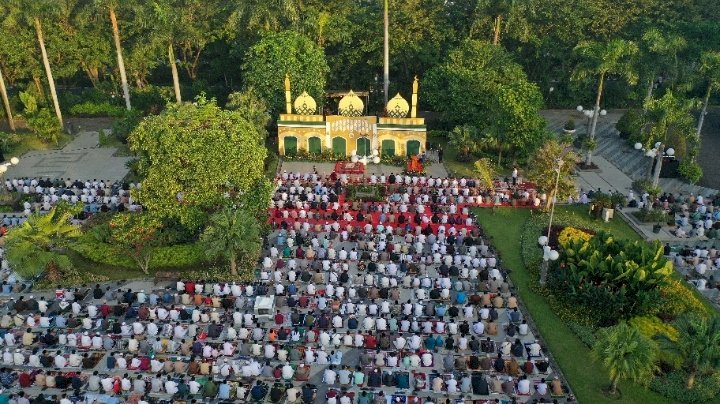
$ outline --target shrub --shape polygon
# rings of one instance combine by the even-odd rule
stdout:
[[[595,327],[589,326],[584,325],[570,321],[565,323],[570,329],[578,338],[584,344],[589,348],[593,347],[597,341],[597,330]]]
[[[98,116],[115,117],[122,117],[125,113],[126,109],[119,106],[113,105],[108,102],[94,103],[96,102],[87,101],[72,106],[69,111],[71,115],[85,117],[94,117]]]
[[[194,244],[181,244],[156,248],[150,261],[150,268],[156,269],[177,268],[186,268],[199,266],[206,262],[207,259],[204,250],[200,244],[196,243]]]
[[[660,316],[668,320],[673,319],[684,313],[697,313],[708,314],[708,309],[692,290],[681,281],[676,279],[670,279],[660,289],[661,304],[660,305]]]
[[[27,123],[30,128],[38,137],[42,141],[50,143],[51,142],[57,144],[61,129],[61,128],[55,116],[47,108],[43,108],[36,113],[27,116]]]
[[[662,395],[678,402],[694,403],[714,401],[717,396],[720,395],[720,372],[709,376],[698,376],[693,389],[687,389],[686,386],[688,375],[684,370],[676,370],[664,375],[658,376],[651,381],[650,388]]]
[[[641,132],[643,117],[642,111],[637,109],[630,109],[619,119],[616,125],[616,129],[619,131],[620,137],[627,139],[630,142],[634,144],[641,138]]]
[[[127,143],[127,138],[132,131],[138,126],[142,119],[142,114],[137,110],[134,109],[129,111],[123,109],[123,114],[112,124],[112,135],[123,143]]]
[[[662,209],[655,209],[644,207],[637,212],[633,212],[633,214],[639,221],[644,222],[653,222],[664,223],[668,221],[668,216],[666,212]]]
[[[595,317],[597,325],[606,326],[614,324],[619,320],[641,315],[654,314],[659,310],[660,296],[660,288],[665,285],[673,271],[672,264],[663,257],[663,247],[659,243],[649,246],[643,241],[618,240],[606,233],[602,232],[587,240],[570,239],[560,250],[560,262],[553,271],[553,280],[549,282],[556,296],[561,296],[568,302],[588,311]]]
[[[575,122],[573,119],[569,119],[565,124],[563,128],[564,129],[570,131],[575,130],[576,128]]]
[[[588,241],[593,235],[582,230],[572,227],[565,227],[560,233],[558,237],[558,242],[561,246],[565,246],[571,240],[575,240]]]
[[[695,184],[700,181],[703,175],[703,171],[700,165],[695,162],[686,159],[680,162],[678,169],[679,173],[691,184]]]

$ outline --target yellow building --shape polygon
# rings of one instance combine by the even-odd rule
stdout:
[[[316,101],[304,91],[292,103],[289,78],[285,78],[286,113],[280,115],[278,122],[278,151],[280,155],[294,154],[300,151],[312,153],[319,153],[326,149],[332,150],[336,155],[349,156],[354,153],[359,156],[371,156],[376,149],[380,155],[388,155],[409,156],[425,152],[426,136],[426,127],[423,118],[417,118],[418,80],[414,79],[411,106],[399,93],[386,105],[387,117],[364,116],[364,102],[351,90],[338,103],[338,115],[319,115]]]

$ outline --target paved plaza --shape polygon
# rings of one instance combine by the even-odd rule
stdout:
[[[19,178],[28,177],[58,179],[70,178],[74,180],[90,180],[94,179],[115,181],[122,180],[129,171],[125,164],[133,158],[129,157],[114,157],[117,149],[113,147],[99,147],[99,134],[95,131],[80,131],[73,140],[60,150],[29,151],[20,157],[20,163],[16,166],[10,166],[4,178]]]

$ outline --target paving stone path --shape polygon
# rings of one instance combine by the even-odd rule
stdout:
[[[20,156],[20,163],[16,166],[11,166],[5,176],[7,178],[33,177],[64,178],[87,180],[98,179],[114,181],[123,179],[128,171],[126,164],[132,157],[114,157],[117,149],[113,147],[99,147],[99,134],[95,131],[82,131],[76,137],[61,150],[30,151]]]

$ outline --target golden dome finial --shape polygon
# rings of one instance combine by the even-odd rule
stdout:
[[[302,115],[312,115],[316,113],[317,109],[317,104],[313,97],[309,95],[305,90],[303,93],[295,99],[294,104],[294,108],[296,113]]]
[[[387,113],[388,116],[394,118],[402,118],[406,117],[410,109],[408,102],[397,92],[397,95],[391,99],[388,103],[386,107]]]
[[[362,100],[351,90],[339,101],[338,108],[340,115],[344,116],[348,116],[357,117],[362,116],[364,112],[364,104]]]

